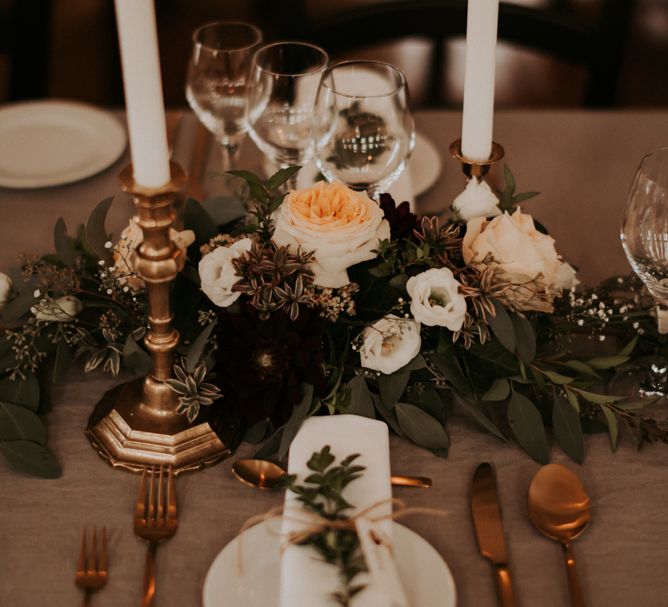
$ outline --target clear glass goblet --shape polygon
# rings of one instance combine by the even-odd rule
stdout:
[[[643,282],[656,303],[657,317],[660,334],[668,332],[668,147],[649,154],[643,158],[637,171],[629,192],[621,229],[621,241],[628,260],[633,270]],[[632,382],[631,391],[642,397],[664,400],[668,397],[668,360],[666,349],[666,338],[662,335],[657,353],[649,368],[634,377],[627,375],[627,384]]]
[[[312,157],[313,151],[312,129],[314,101],[321,77],[328,64],[328,55],[323,49],[311,44],[300,42],[278,42],[263,47],[257,51],[253,61],[252,86],[250,104],[250,135],[258,147],[272,163],[281,167],[306,164]],[[288,187],[294,188],[297,180],[293,177]]]
[[[223,171],[234,167],[238,149],[248,130],[248,117],[249,79],[253,56],[262,42],[262,34],[258,28],[244,22],[222,21],[207,24],[197,29],[193,35],[193,49],[188,70],[186,89],[187,100],[198,118],[215,137],[222,147]]]
[[[345,61],[332,66],[325,71],[321,80],[315,104],[314,127],[315,159],[319,169],[330,180],[340,180],[355,190],[365,190],[372,197],[387,189],[403,171],[415,145],[415,132],[406,77],[400,70],[390,64],[374,61]]]

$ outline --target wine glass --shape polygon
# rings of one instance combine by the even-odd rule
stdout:
[[[325,71],[321,80],[315,104],[314,123],[315,159],[319,169],[328,180],[339,179],[355,190],[365,190],[372,197],[387,189],[403,171],[415,145],[415,132],[406,78],[400,70],[389,64],[376,61],[345,61],[332,66]]]
[[[188,69],[186,95],[188,101],[198,118],[215,137],[222,147],[224,170],[233,168],[239,147],[248,129],[248,87],[252,57],[262,42],[262,34],[259,29],[247,23],[231,21],[221,21],[207,24],[197,29],[193,35],[193,50]]]
[[[660,333],[668,333],[668,146],[649,154],[642,159],[630,189],[624,214],[621,231],[621,241],[628,260],[633,270],[643,282],[656,303],[656,307]],[[666,356],[665,337],[663,345],[643,377],[637,377],[633,389],[639,396],[664,400],[668,395],[668,360]]]
[[[250,135],[258,147],[272,163],[281,167],[306,164],[312,157],[313,149],[312,127],[314,102],[320,79],[328,63],[328,54],[318,46],[301,42],[278,42],[265,46],[256,52],[253,62],[252,85],[250,104]],[[292,177],[289,187],[295,188],[296,177]]]

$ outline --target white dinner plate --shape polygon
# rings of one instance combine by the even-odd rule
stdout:
[[[74,182],[96,174],[116,161],[124,151],[127,143],[125,128],[116,118],[101,110],[85,104],[60,101],[37,101],[10,105],[0,108],[0,186],[16,188],[32,188],[59,185]]]
[[[278,521],[265,521],[244,532],[228,544],[215,558],[206,576],[203,591],[203,607],[278,607],[280,571],[280,541],[277,531]],[[393,530],[395,551],[399,572],[411,607],[453,607],[457,604],[454,580],[447,565],[435,549],[419,535],[398,523],[393,523]],[[243,567],[239,568],[239,553],[243,558]]]
[[[420,133],[416,133],[416,143],[412,154],[408,162],[408,170],[410,174],[413,191],[413,195],[417,196],[428,190],[437,180],[441,173],[442,167],[442,162],[438,150],[435,146],[427,137]]]

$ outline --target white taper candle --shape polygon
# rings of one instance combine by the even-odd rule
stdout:
[[[467,158],[474,161],[488,160],[491,154],[494,104],[495,62],[495,55],[497,36],[499,0],[468,0],[464,96],[461,153]]]
[[[117,22],[122,65],[128,125],[134,177],[137,184],[147,188],[157,188],[166,184],[170,179],[169,156],[166,129],[154,4],[154,0],[115,0]]]

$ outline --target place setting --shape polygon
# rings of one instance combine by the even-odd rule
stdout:
[[[335,58],[310,40],[268,41],[257,26],[239,21],[209,22],[194,30],[184,93],[195,116],[165,112],[154,0],[115,0],[124,87],[127,133],[116,116],[91,107],[50,101],[0,107],[0,130],[14,151],[0,155],[0,186],[26,191],[89,179],[118,160],[129,142],[131,162],[121,169],[117,191],[103,192],[80,227],[58,218],[45,255],[22,251],[17,266],[0,273],[0,446],[2,487],[31,492],[25,502],[37,509],[65,487],[84,487],[93,479],[106,505],[91,512],[73,492],[65,507],[80,514],[76,543],[60,541],[55,556],[72,561],[71,589],[85,605],[125,604],[113,580],[119,574],[119,544],[144,567],[124,570],[123,588],[141,589],[141,607],[178,604],[214,607],[447,607],[494,604],[503,607],[535,604],[527,581],[544,583],[549,605],[566,596],[573,607],[599,604],[602,539],[620,525],[631,487],[661,493],[662,483],[642,481],[628,470],[659,470],[668,436],[666,350],[668,292],[664,288],[668,159],[665,149],[647,153],[630,185],[618,235],[633,274],[586,286],[538,211],[540,183],[519,183],[532,175],[518,166],[510,144],[493,140],[499,1],[468,0],[461,128],[441,150],[412,104],[406,73],[386,61]],[[68,404],[83,423],[49,429],[49,413],[64,397],[85,400],[91,394],[95,405],[81,417],[81,402]],[[442,172],[456,176],[455,195],[443,199],[438,214],[422,214],[421,200],[443,182]],[[134,205],[123,231],[112,233],[109,218],[119,192]],[[64,389],[74,380],[87,387],[80,396]],[[123,479],[124,495],[109,475]]]

